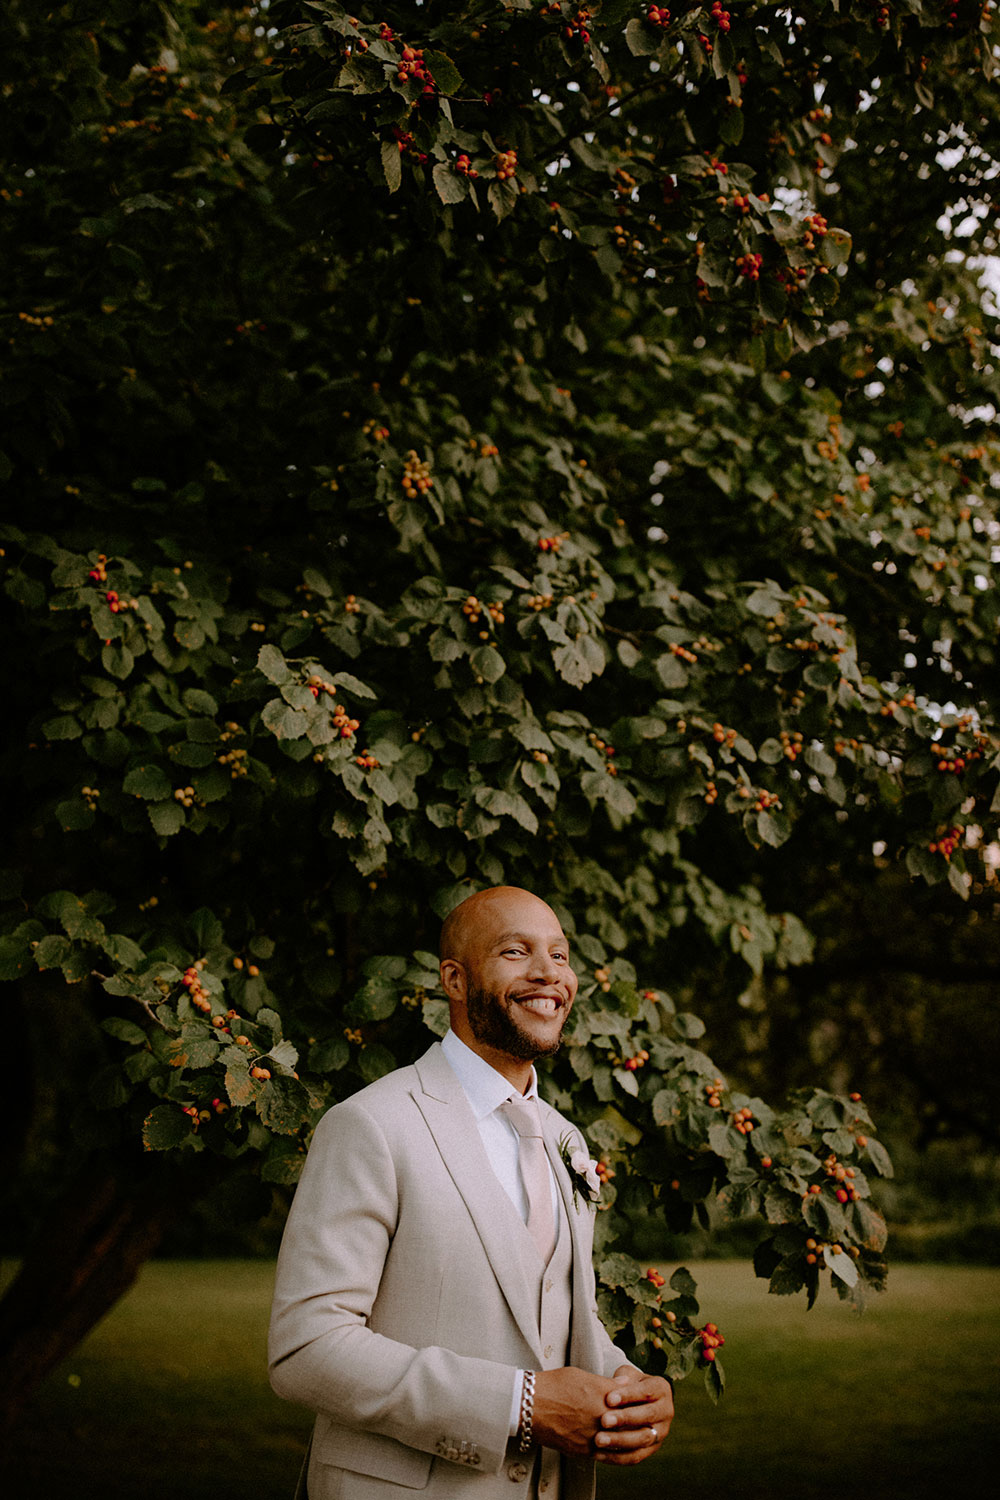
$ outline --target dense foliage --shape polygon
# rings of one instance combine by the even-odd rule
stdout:
[[[495,4],[211,6],[79,3],[7,7],[2,214],[11,273],[4,289],[4,472],[16,499],[5,533],[9,808],[2,977],[19,982],[12,1031],[44,1078],[30,1134],[26,1207],[102,1166],[127,1184],[167,1162],[183,1188],[293,1182],[319,1110],[416,1053],[445,1022],[432,956],[438,919],[478,884],[516,882],[549,898],[573,933],[583,980],[567,1049],[545,1078],[548,1096],[586,1127],[606,1176],[598,1239],[602,1311],[626,1350],[650,1367],[722,1377],[685,1272],[669,1298],[628,1253],[633,1222],[652,1212],[680,1231],[715,1198],[732,1215],[762,1211],[770,1230],[754,1261],[775,1292],[882,1285],[884,1232],[865,1175],[891,1171],[860,1097],[810,1090],[781,1109],[731,1089],[696,1045],[705,1028],[669,996],[695,965],[758,975],[811,957],[794,886],[819,849],[869,850],[962,898],[995,880],[998,748],[996,697],[996,314],[979,283],[993,230],[995,6],[867,3],[705,6]]]

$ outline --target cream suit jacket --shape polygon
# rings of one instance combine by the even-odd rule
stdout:
[[[416,1063],[385,1077],[328,1111],[318,1125],[292,1206],[279,1255],[269,1342],[271,1380],[276,1393],[318,1412],[312,1443],[309,1500],[405,1500],[418,1490],[430,1497],[477,1496],[485,1500],[520,1500],[527,1495],[535,1454],[519,1455],[508,1435],[516,1369],[542,1367],[537,1305],[518,1259],[524,1224],[489,1166],[471,1108],[438,1043]],[[575,1198],[558,1146],[568,1132],[582,1146],[578,1132],[544,1101],[541,1110],[546,1147],[558,1181],[573,1247],[570,1363],[606,1377],[626,1362],[598,1320],[591,1258],[595,1211]],[[566,1459],[561,1500],[591,1500],[594,1488],[594,1464]]]

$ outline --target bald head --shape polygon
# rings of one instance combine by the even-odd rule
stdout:
[[[484,936],[509,924],[516,924],[518,913],[531,912],[536,918],[546,914],[558,926],[558,920],[547,903],[525,889],[511,886],[498,886],[476,892],[464,900],[449,913],[442,926],[439,949],[440,960],[453,959],[463,964],[481,946]]]

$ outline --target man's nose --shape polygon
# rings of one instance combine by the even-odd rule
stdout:
[[[530,968],[530,978],[548,983],[555,983],[560,977],[560,968],[553,956],[548,951],[535,951],[532,955],[532,960]]]

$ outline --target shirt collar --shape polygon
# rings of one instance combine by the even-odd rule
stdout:
[[[463,1089],[477,1120],[485,1118],[517,1092],[508,1080],[462,1041],[450,1029],[442,1039],[441,1046],[445,1056]],[[530,1083],[524,1097],[538,1097],[536,1072],[532,1066]]]

